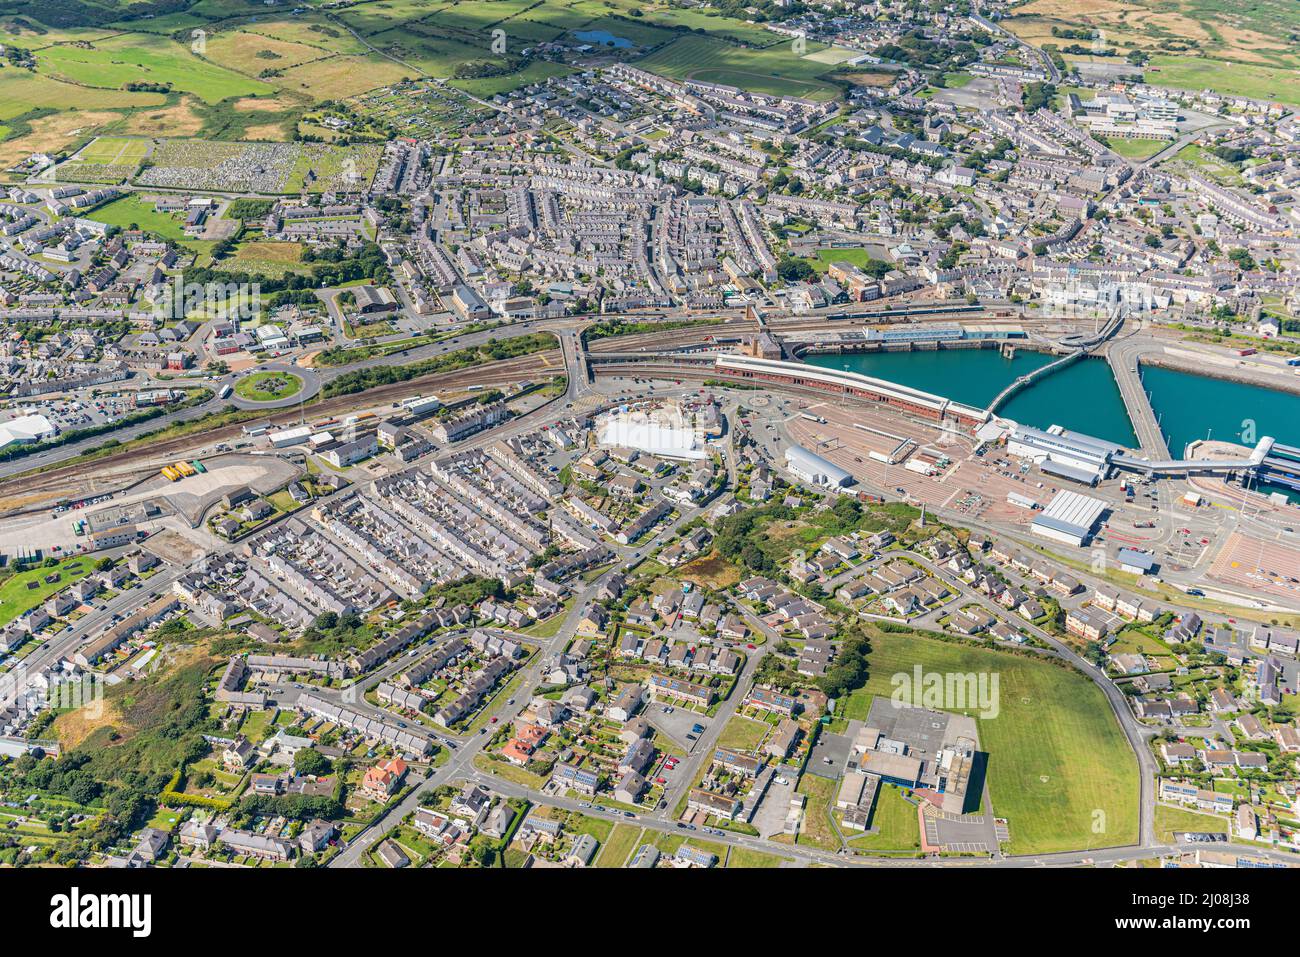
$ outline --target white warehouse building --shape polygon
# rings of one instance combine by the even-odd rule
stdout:
[[[1055,495],[1047,507],[1036,515],[1030,528],[1033,533],[1047,539],[1075,546],[1082,546],[1091,534],[1094,527],[1107,507],[1105,501],[1071,491],[1061,491]]]
[[[786,449],[785,456],[787,469],[799,479],[818,485],[829,487],[843,487],[853,484],[855,480],[850,473],[801,446],[793,445]]]

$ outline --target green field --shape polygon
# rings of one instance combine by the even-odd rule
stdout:
[[[839,850],[841,843],[833,828],[830,816],[834,805],[837,792],[837,783],[833,780],[804,772],[798,781],[797,792],[804,795],[806,800],[803,820],[795,843],[832,851]]]
[[[161,106],[165,101],[164,94],[84,88],[45,76],[12,69],[0,70],[0,120],[7,120],[38,109],[73,110],[89,110]]]
[[[1234,166],[1220,159],[1197,144],[1190,144],[1174,154],[1173,161],[1189,164],[1197,168],[1200,173],[1226,185],[1241,185],[1241,176]]]
[[[829,266],[836,262],[846,262],[863,269],[873,260],[867,249],[862,247],[851,247],[849,248],[824,248],[816,250],[816,256],[811,262],[814,269],[819,273],[824,273]]]
[[[1292,105],[1300,105],[1300,70],[1258,65],[1205,58],[1161,55],[1153,57],[1145,73],[1145,79],[1150,84],[1189,90],[1212,89],[1222,94],[1237,95],[1264,100],[1273,100]]]
[[[1103,139],[1105,143],[1113,152],[1127,159],[1143,160],[1155,155],[1170,145],[1172,140],[1159,140],[1115,137]]]
[[[107,165],[138,165],[148,153],[151,143],[147,138],[117,137],[98,137],[76,154],[75,159],[80,162]]]
[[[488,99],[498,94],[507,93],[520,87],[542,82],[551,77],[563,77],[575,71],[565,65],[540,60],[530,62],[524,69],[506,76],[474,79],[458,79],[451,82],[452,86],[480,99]]]
[[[717,742],[719,747],[743,751],[753,751],[760,746],[769,728],[765,723],[734,715],[724,728]]]
[[[302,262],[302,255],[305,248],[302,243],[252,240],[239,243],[233,254],[215,264],[214,268],[235,272],[245,271],[278,278],[290,273],[305,273],[308,266]]]
[[[1229,833],[1228,820],[1219,816],[1161,804],[1156,804],[1155,809],[1154,827],[1157,841],[1172,843],[1174,832],[1186,832]]]
[[[617,823],[602,846],[595,861],[595,866],[599,868],[616,868],[624,866],[642,831],[638,826],[621,823]]]
[[[837,87],[818,78],[833,68],[829,64],[794,56],[787,45],[759,50],[740,47],[706,37],[692,35],[681,38],[635,63],[638,67],[672,78],[733,85],[756,93],[791,96],[823,101],[835,98],[840,93]],[[808,53],[815,53],[826,45],[809,43]]]
[[[732,846],[727,854],[725,867],[730,868],[779,868],[786,859],[775,855],[736,846]]]
[[[995,815],[1009,819],[1012,854],[1031,854],[1126,845],[1137,841],[1139,790],[1136,760],[1101,690],[1077,673],[1036,658],[924,638],[885,633],[873,642],[867,691],[887,696],[892,695],[891,677],[920,665],[928,672],[998,674],[1000,711],[996,718],[978,719],[981,750],[988,752],[987,780]]]
[[[7,625],[15,619],[43,602],[52,595],[89,575],[93,568],[93,561],[85,556],[62,560],[56,567],[38,567],[12,575],[0,583],[0,626]],[[59,580],[46,583],[45,577],[57,575]]]
[[[122,34],[103,40],[98,40],[88,46],[51,46],[36,53],[39,72],[90,87],[118,90],[128,83],[144,81],[170,84],[173,89],[193,94],[211,104],[229,97],[269,92],[271,88],[264,82],[244,76],[196,56],[189,47],[167,38],[137,34]]]
[[[132,194],[113,201],[87,214],[85,218],[126,229],[133,225],[171,241],[182,242],[186,240],[182,222],[172,214],[158,211],[138,194]]]
[[[848,840],[850,847],[871,853],[893,853],[912,854],[920,852],[920,836],[917,806],[904,798],[902,789],[891,785],[881,785],[877,794],[873,815],[869,823],[873,832]]]

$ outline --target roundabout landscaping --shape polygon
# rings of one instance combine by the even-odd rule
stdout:
[[[303,378],[291,372],[276,370],[255,372],[240,379],[234,386],[234,393],[241,398],[253,402],[279,402],[297,396],[304,388]]]

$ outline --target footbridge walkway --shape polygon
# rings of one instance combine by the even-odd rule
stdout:
[[[1014,380],[1005,387],[988,405],[988,413],[994,414],[1014,395],[1030,385],[1087,355],[1092,349],[1110,339],[1120,328],[1128,311],[1122,306],[1116,308],[1102,328],[1092,335],[1074,334],[1057,339],[1058,346],[1069,351],[1054,361]]]

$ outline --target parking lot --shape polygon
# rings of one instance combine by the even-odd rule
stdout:
[[[645,712],[646,719],[659,731],[671,739],[689,753],[693,752],[699,740],[700,734],[693,732],[693,726],[700,725],[707,731],[713,719],[687,709],[659,703],[650,703]]]

